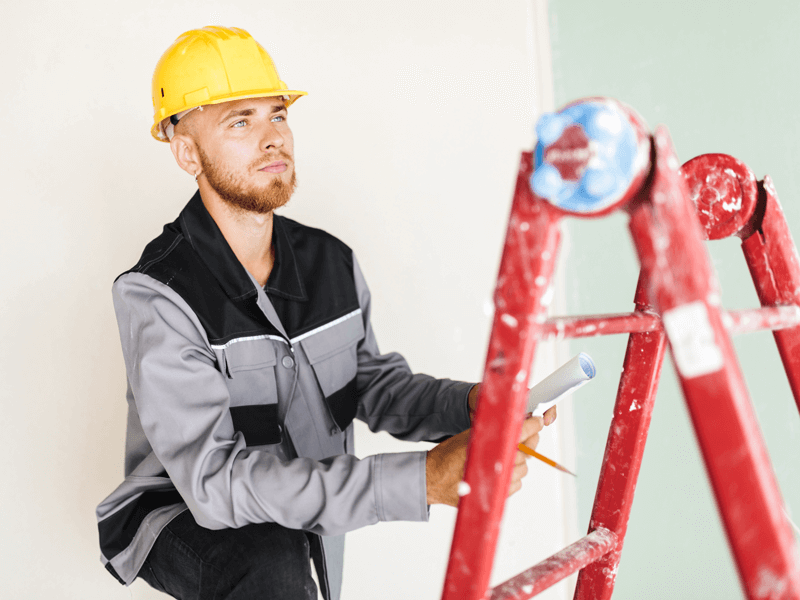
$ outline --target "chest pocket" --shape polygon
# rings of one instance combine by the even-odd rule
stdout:
[[[245,339],[234,342],[222,349],[222,357],[230,398],[230,412],[235,430],[243,434],[248,447],[281,443],[282,431],[278,417],[278,397],[275,373],[276,359],[275,342],[269,339]]]
[[[358,402],[356,385],[357,363],[357,344],[365,336],[360,310],[348,318],[329,327],[323,328],[302,339],[300,343],[311,365],[332,417],[339,429],[344,432],[355,416]]]

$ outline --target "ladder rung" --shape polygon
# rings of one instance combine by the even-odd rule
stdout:
[[[800,324],[800,307],[792,305],[733,311],[721,313],[723,323],[730,333],[734,334],[750,332],[765,329],[778,330],[791,327]]]
[[[542,337],[555,336],[562,338],[575,338],[628,333],[637,333],[661,330],[661,317],[653,313],[633,312],[623,313],[566,317],[554,317],[547,320],[542,327]],[[765,329],[778,330],[795,326],[800,324],[800,307],[792,305],[730,311],[722,313],[723,323],[731,334],[746,333]]]
[[[655,313],[632,312],[634,313],[624,313],[567,317],[554,317],[546,321],[542,327],[542,337],[555,336],[566,338],[573,338],[639,332],[658,331],[661,327],[661,318]]]
[[[564,578],[594,562],[615,548],[617,543],[617,535],[606,528],[599,528],[586,536],[529,569],[494,588],[491,593],[490,600],[525,600],[545,590]]]

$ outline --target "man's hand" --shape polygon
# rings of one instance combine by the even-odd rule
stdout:
[[[470,424],[474,423],[475,413],[477,405],[478,396],[481,384],[476,384],[471,389],[468,395],[469,412]],[[544,425],[547,426],[553,423],[557,416],[556,406],[553,406],[543,414],[544,419]]]
[[[426,464],[427,504],[446,504],[454,507],[458,505],[458,484],[463,480],[467,446],[471,430],[467,430],[444,441],[428,451]],[[545,426],[542,417],[531,417],[524,421],[519,441],[532,449],[539,443],[539,431]],[[521,489],[521,480],[527,473],[527,454],[517,451],[516,453],[509,492],[509,496]]]

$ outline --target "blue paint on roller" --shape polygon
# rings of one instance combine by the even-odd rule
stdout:
[[[561,115],[556,113],[546,113],[541,116],[536,125],[536,134],[538,139],[546,146],[551,144],[558,140],[567,124],[569,124],[569,120]]]
[[[637,143],[635,131],[625,114],[614,106],[603,102],[590,101],[571,106],[558,113],[542,115],[536,127],[538,142],[534,151],[534,172],[530,179],[531,189],[539,196],[548,200],[556,206],[567,211],[581,213],[594,213],[612,205],[624,195],[633,181]],[[558,142],[565,129],[573,125],[579,125],[589,140],[588,148],[582,150],[587,157],[580,169],[577,182],[562,178],[557,165],[544,160],[547,150]],[[561,152],[557,160],[564,160],[565,153]]]
[[[531,187],[536,190],[539,195],[546,197],[556,196],[563,187],[564,183],[557,169],[550,164],[544,163],[540,168],[536,169],[531,177]]]

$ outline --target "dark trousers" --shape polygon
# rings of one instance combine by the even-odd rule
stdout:
[[[200,527],[188,510],[171,521],[159,535],[138,576],[156,589],[181,600],[317,600],[316,586],[311,576],[309,540],[305,532],[286,528],[273,523],[247,525],[238,529],[211,530]]]

